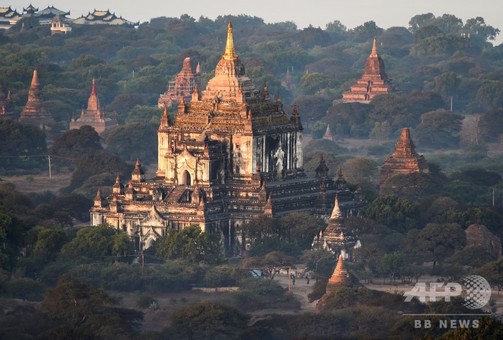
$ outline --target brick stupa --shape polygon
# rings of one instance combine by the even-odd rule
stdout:
[[[188,100],[195,90],[198,91],[200,74],[200,64],[197,65],[195,72],[192,71],[191,59],[187,56],[183,62],[181,71],[176,75],[175,79],[169,82],[165,93],[160,95],[158,102],[158,107],[171,106],[172,102],[179,101],[183,98]]]
[[[410,132],[408,128],[403,128],[400,136],[395,145],[395,152],[387,158],[381,169],[380,186],[391,177],[398,174],[408,174],[422,172],[429,173],[429,167],[423,155],[420,155],[416,153],[414,144],[411,138]]]
[[[396,88],[386,74],[384,62],[377,52],[376,39],[374,39],[371,53],[366,62],[364,71],[362,77],[353,85],[349,91],[343,93],[343,102],[356,102],[369,103],[375,96],[392,92],[396,92]]]
[[[85,125],[88,125],[94,128],[97,133],[101,134],[106,130],[112,127],[117,125],[117,121],[111,118],[105,117],[103,111],[101,110],[100,103],[96,90],[95,79],[93,79],[92,84],[91,93],[88,102],[87,109],[82,108],[81,115],[77,120],[73,119],[70,123],[70,129],[78,129]]]
[[[28,95],[28,100],[20,115],[19,122],[38,126],[43,127],[54,124],[54,120],[51,114],[45,109],[44,105],[41,87],[39,80],[38,75],[36,70],[34,70],[32,79]]]

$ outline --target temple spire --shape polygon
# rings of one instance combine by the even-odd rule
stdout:
[[[234,49],[233,38],[233,30],[231,21],[229,21],[228,26],[227,38],[225,50],[223,57],[226,60],[232,60],[236,58],[237,56]]]
[[[31,86],[32,88],[37,87],[41,84],[39,83],[38,74],[36,68],[33,72],[33,78],[32,76]]]
[[[338,195],[336,195],[335,198],[334,207],[329,220],[336,220],[336,221],[341,219],[341,212],[339,204]]]
[[[376,38],[374,38],[373,41],[373,45],[372,50],[370,56],[371,57],[376,57],[378,56],[376,44]]]
[[[92,81],[92,83],[91,96],[96,96],[95,80],[95,78],[93,78]]]

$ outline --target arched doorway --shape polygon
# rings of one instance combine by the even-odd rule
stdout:
[[[191,185],[191,176],[190,174],[186,169],[183,174],[183,184],[187,185]]]

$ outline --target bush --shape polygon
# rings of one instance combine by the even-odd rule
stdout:
[[[37,281],[27,278],[18,278],[20,279],[15,279],[5,282],[4,287],[4,296],[6,297],[22,299],[34,301],[42,301],[46,287],[42,282]]]

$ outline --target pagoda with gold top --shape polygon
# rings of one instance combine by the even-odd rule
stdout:
[[[324,187],[324,194],[332,201],[336,193],[335,182],[328,176],[307,177],[303,171],[302,128],[300,114],[295,106],[290,116],[286,113],[279,98],[271,99],[266,84],[258,91],[245,73],[245,68],[234,47],[232,24],[229,22],[225,50],[216,67],[214,76],[202,92],[196,86],[188,99],[182,95],[173,119],[171,119],[166,106],[158,130],[158,167],[155,178],[149,180],[137,175],[141,169],[141,163],[137,163],[131,179],[124,190],[116,183],[111,196],[103,200],[97,200],[91,211],[91,219],[94,225],[105,222],[124,230],[134,238],[140,249],[146,248],[157,238],[172,230],[179,230],[196,223],[205,232],[221,235],[227,255],[238,254],[248,246],[247,235],[241,234],[243,224],[258,216],[274,216],[295,211],[314,211],[320,195],[320,187]],[[344,208],[349,209],[361,206],[361,202],[350,198]],[[330,206],[323,213],[328,215]]]
[[[343,93],[343,102],[354,102],[369,103],[375,96],[392,92],[396,92],[396,88],[386,74],[384,62],[377,52],[376,39],[374,38],[372,50],[366,62],[364,71],[361,78],[353,85],[349,91]]]
[[[100,106],[100,102],[97,94],[95,80],[93,77],[91,91],[90,95],[88,99],[87,109],[82,108],[81,114],[77,119],[73,118],[70,123],[70,129],[78,129],[85,125],[89,125],[95,129],[97,133],[101,134],[106,130],[117,125],[117,120],[105,116]]]

